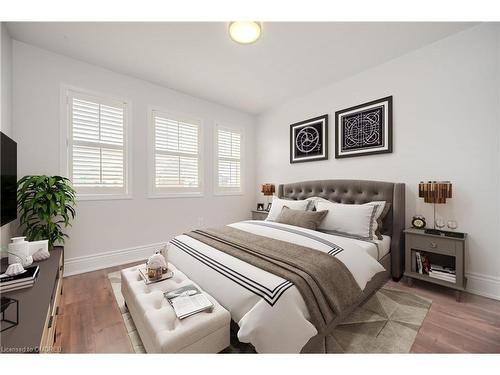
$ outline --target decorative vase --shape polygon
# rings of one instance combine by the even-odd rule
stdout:
[[[32,263],[32,258],[30,257],[29,250],[29,242],[25,241],[25,237],[14,237],[10,240],[13,242],[8,245],[8,264],[21,263],[24,267]],[[28,257],[31,258],[31,262],[29,261]]]
[[[166,262],[165,258],[161,253],[157,253],[148,258],[147,264],[148,276],[151,280],[157,280],[161,279],[163,272],[164,274],[168,270],[168,266]]]

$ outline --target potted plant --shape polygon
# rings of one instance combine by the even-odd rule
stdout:
[[[64,244],[64,239],[69,236],[63,232],[63,228],[71,225],[70,220],[75,218],[75,191],[71,186],[70,180],[60,176],[26,176],[19,180],[18,185],[17,200],[20,213],[20,224],[23,228],[23,232],[29,241],[43,240],[48,239],[49,249],[52,249],[56,243]]]

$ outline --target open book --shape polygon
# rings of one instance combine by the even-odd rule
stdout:
[[[204,311],[211,311],[213,308],[213,304],[196,286],[191,284],[163,294],[165,297],[172,306],[178,318],[183,319],[194,314]]]

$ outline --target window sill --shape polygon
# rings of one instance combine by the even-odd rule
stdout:
[[[107,194],[85,195],[78,195],[78,192],[76,196],[76,201],[92,201],[113,200],[128,200],[132,199],[132,195],[130,194]]]
[[[161,199],[180,198],[199,198],[204,197],[204,194],[200,192],[201,193],[151,193],[148,195],[148,199]]]
[[[241,191],[214,191],[213,195],[216,196],[241,196],[245,194]]]

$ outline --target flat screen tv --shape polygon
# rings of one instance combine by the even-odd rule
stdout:
[[[0,132],[0,156],[1,172],[0,177],[1,193],[0,197],[1,215],[1,226],[14,220],[17,216],[17,143],[4,134]]]

